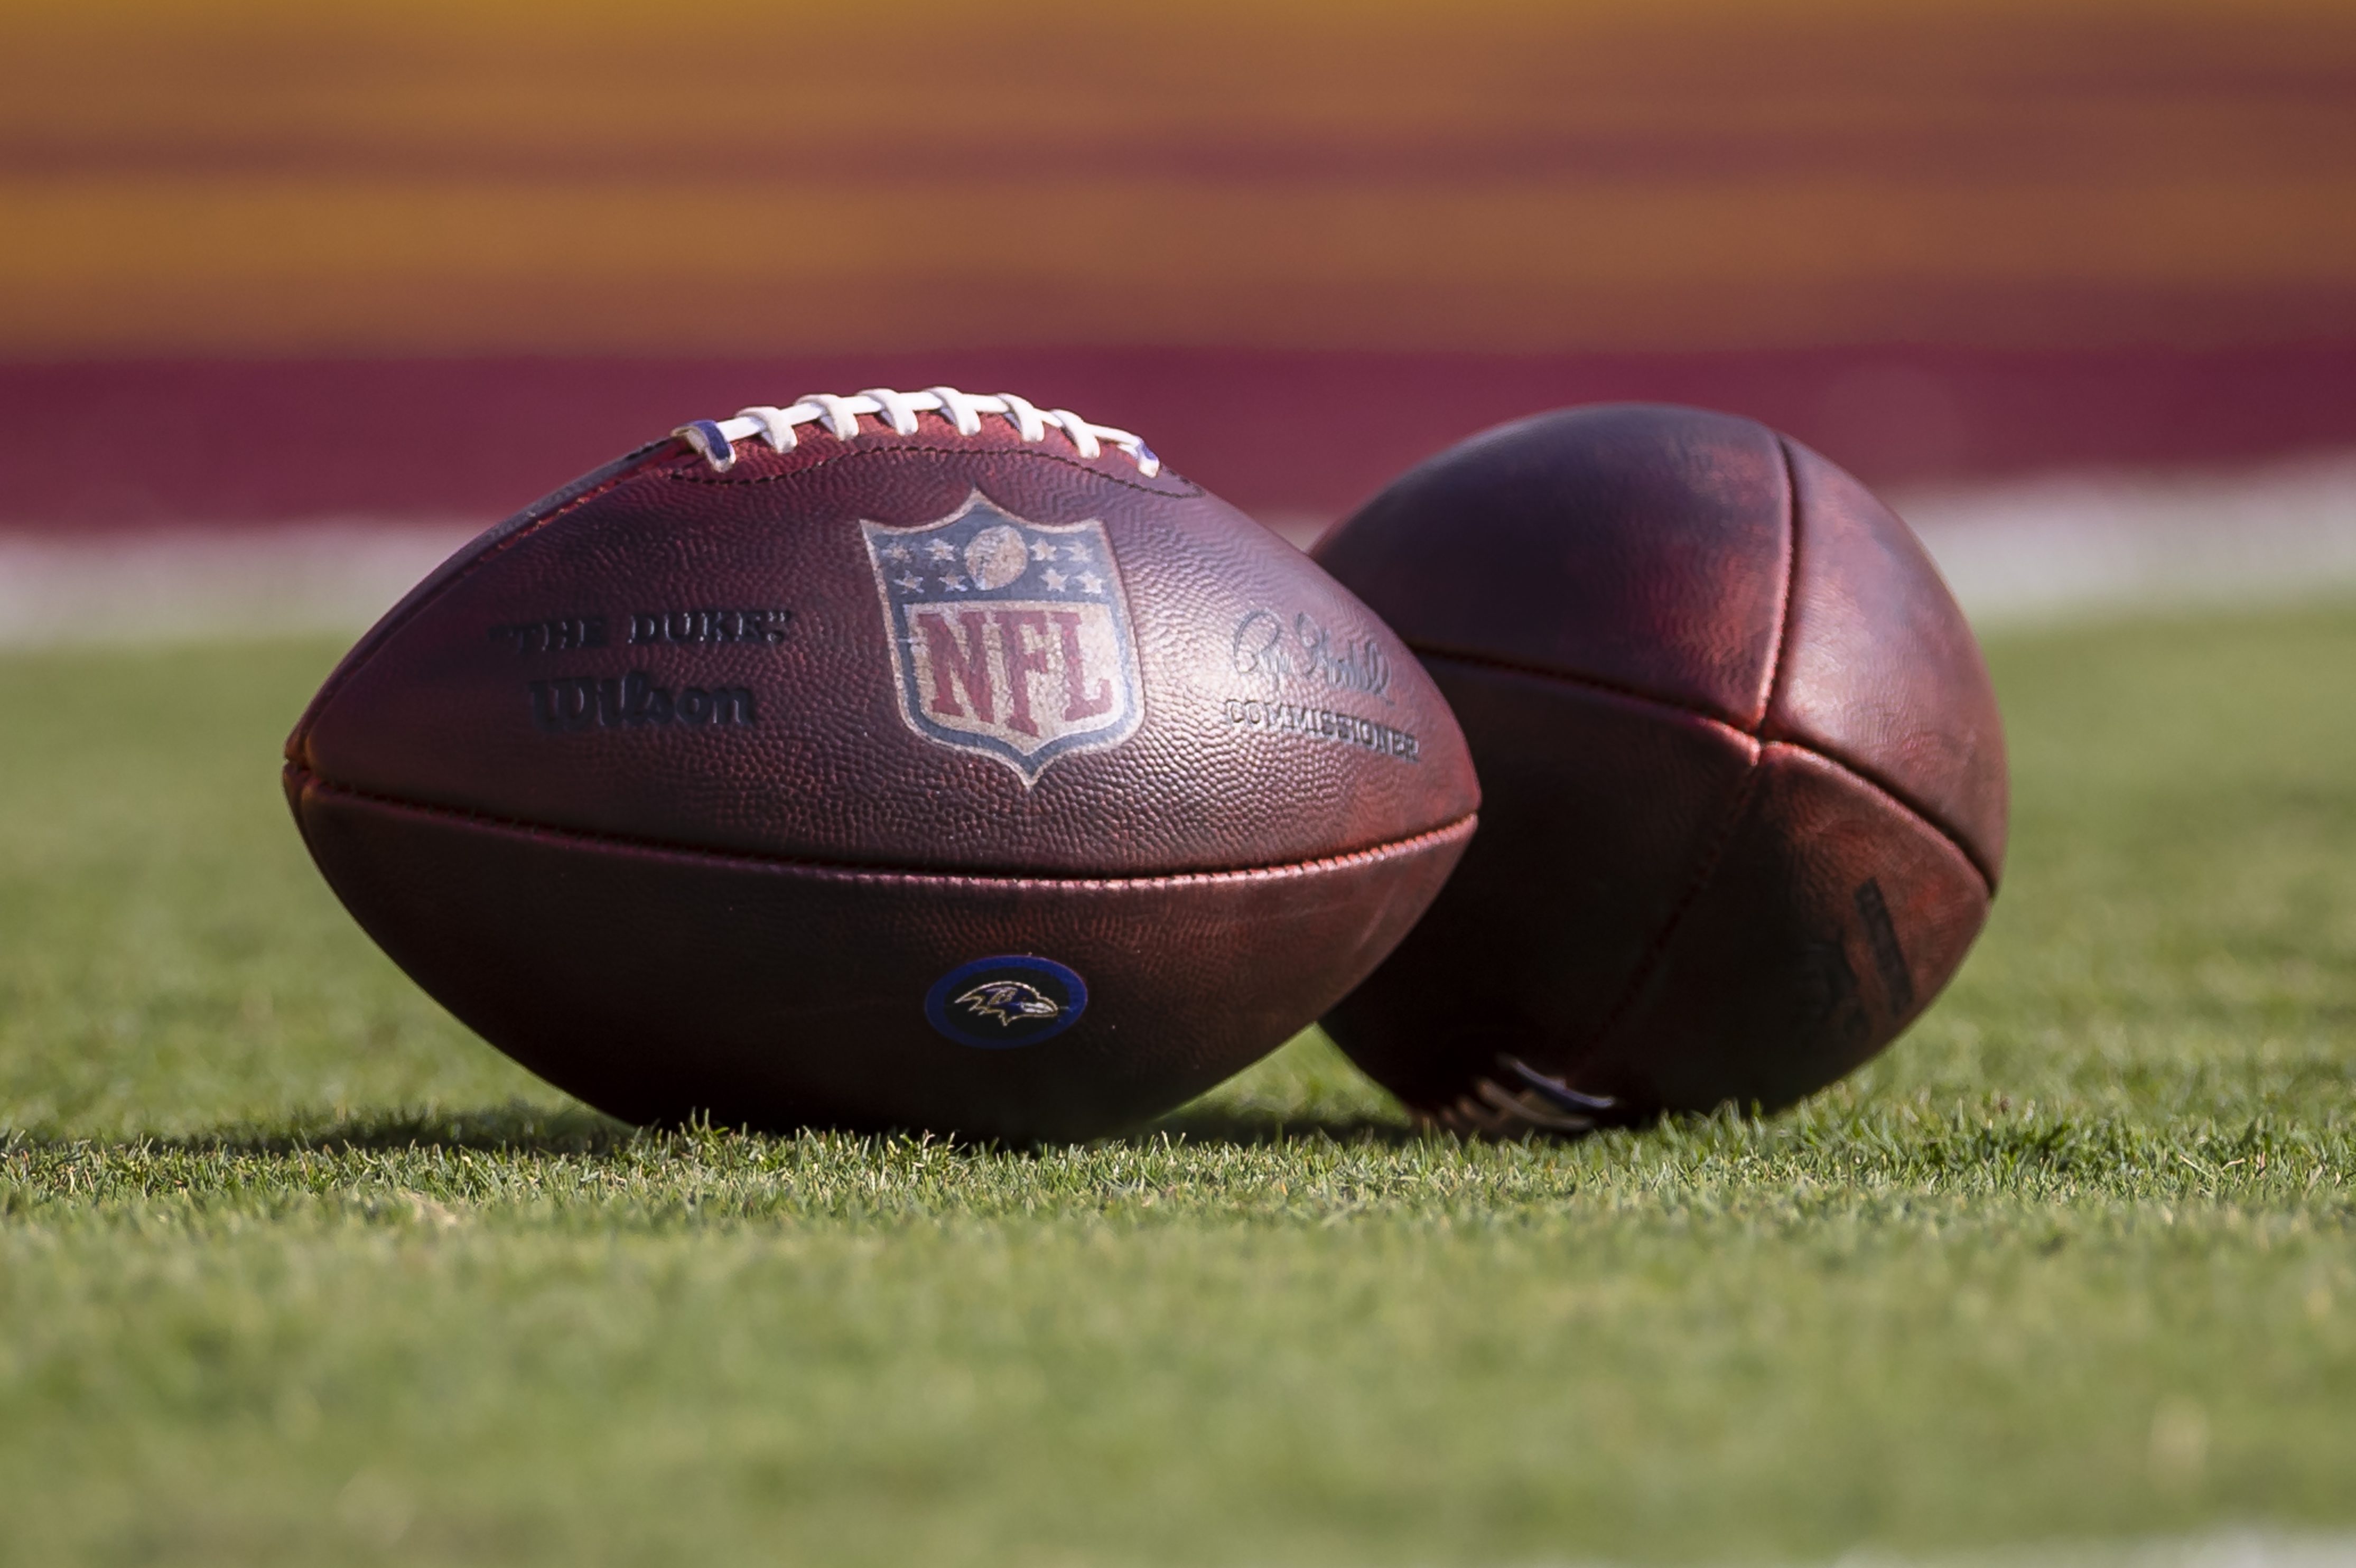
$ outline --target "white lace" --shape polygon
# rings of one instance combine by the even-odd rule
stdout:
[[[857,436],[861,416],[873,416],[894,433],[905,436],[918,432],[918,413],[939,413],[961,436],[979,433],[983,414],[1004,417],[1026,443],[1042,441],[1049,428],[1060,430],[1081,459],[1096,459],[1107,445],[1120,450],[1149,479],[1161,472],[1161,461],[1139,437],[1124,430],[1094,424],[1067,410],[1044,410],[1012,393],[971,395],[947,386],[907,393],[873,388],[850,396],[809,393],[787,407],[749,406],[727,421],[694,421],[673,432],[703,455],[715,472],[726,472],[737,461],[734,443],[757,435],[780,453],[796,448],[798,425],[821,423],[840,441]]]

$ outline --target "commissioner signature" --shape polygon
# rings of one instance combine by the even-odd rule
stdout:
[[[1376,697],[1390,704],[1391,665],[1373,638],[1340,641],[1305,612],[1294,615],[1289,626],[1278,612],[1264,608],[1252,610],[1238,622],[1233,638],[1234,667],[1237,674],[1264,682],[1272,695],[1288,680],[1300,679]]]

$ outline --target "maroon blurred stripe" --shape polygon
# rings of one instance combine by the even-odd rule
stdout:
[[[2066,467],[2217,466],[2356,443],[2356,342],[2227,348],[2030,352],[1928,348],[1833,349],[1566,357],[1183,349],[1053,349],[816,357],[784,360],[464,359],[84,362],[0,365],[0,528],[79,530],[341,518],[492,518],[678,422],[817,390],[948,383],[977,390],[1007,389],[1141,433],[1177,468],[1251,511],[1328,515],[1343,512],[1406,465],[1490,423],[1558,405],[1612,400],[1674,400],[1743,412],[1794,433],[1877,485],[1900,485]]]

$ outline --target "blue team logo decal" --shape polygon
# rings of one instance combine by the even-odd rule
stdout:
[[[1027,789],[1058,757],[1118,746],[1134,731],[1141,717],[1141,682],[1123,588],[1102,522],[1094,519],[1070,525],[1035,525],[999,509],[976,492],[958,512],[932,524],[899,528],[864,520],[861,526],[886,616],[899,709],[909,728],[934,742],[994,758],[1014,770]]]
[[[976,960],[954,969],[934,984],[926,999],[926,1016],[938,1032],[959,1043],[985,1049],[1005,1049],[1038,1043],[1076,1024],[1087,1006],[1087,987],[1076,972],[1052,960],[1031,955],[1002,955]]]

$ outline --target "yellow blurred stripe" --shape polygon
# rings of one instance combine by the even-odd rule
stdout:
[[[1547,348],[1838,341],[1914,334],[1989,342],[2217,332],[2199,313],[2336,290],[2356,255],[2356,182],[2329,178],[1967,187],[1806,177],[1726,182],[1362,183],[1288,187],[1121,178],[916,181],[881,185],[384,182],[209,176],[0,180],[0,342],[17,355],[245,348],[272,351],[755,351],[973,343],[1191,342]]]
[[[2356,10],[2342,0],[1619,0],[1609,3],[1204,3],[1158,7],[901,0],[891,7],[732,3],[680,6],[525,0],[338,6],[259,0],[92,4],[11,0],[8,47],[0,50],[0,149],[172,163],[193,155],[662,164],[691,177],[700,159],[765,158],[778,171],[860,178],[921,158],[952,168],[1051,171],[1080,160],[1222,151],[1390,154],[1436,145],[1494,154],[1568,142],[1608,158],[1636,138],[1739,160],[1751,138],[1809,134],[1808,155],[1872,155],[1927,132],[1935,163],[2040,144],[2066,162],[2325,156],[2346,167],[2356,60]]]
[[[884,6],[564,0],[9,0],[0,65],[0,355],[212,351],[730,351],[984,343],[1194,342],[1472,347],[1697,347],[1911,338],[1983,343],[2277,338],[2356,330],[2356,9],[2345,0],[1262,0],[1119,8],[1075,0],[908,0]]]

